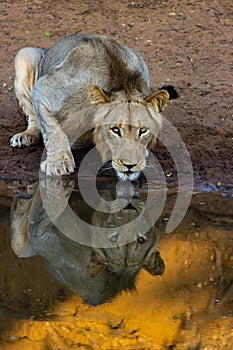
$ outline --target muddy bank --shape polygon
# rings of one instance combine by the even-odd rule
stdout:
[[[233,137],[232,98],[232,84],[230,70],[232,66],[232,23],[229,15],[232,11],[232,4],[230,0],[219,2],[180,1],[179,3],[154,1],[120,1],[116,2],[108,1],[59,2],[55,7],[52,1],[45,2],[38,0],[32,2],[16,0],[12,1],[5,1],[0,4],[1,36],[1,45],[0,58],[3,63],[0,68],[0,140],[1,144],[0,157],[0,177],[5,178],[37,178],[43,145],[22,149],[12,149],[9,145],[9,137],[25,128],[25,122],[18,116],[12,90],[13,78],[13,59],[19,49],[26,46],[49,47],[60,38],[78,31],[86,33],[112,35],[119,43],[129,45],[140,52],[150,69],[151,85],[155,89],[167,84],[175,85],[180,97],[170,103],[163,115],[176,127],[183,139],[191,155],[196,181],[203,181],[228,183],[232,182]],[[163,167],[165,172],[175,174],[173,162],[165,148],[158,144],[155,152]]]

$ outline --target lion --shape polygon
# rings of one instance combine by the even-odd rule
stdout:
[[[10,141],[11,147],[23,147],[38,143],[42,135],[47,154],[47,158],[41,163],[41,171],[50,176],[57,176],[71,174],[75,169],[75,163],[71,149],[76,147],[80,148],[92,142],[100,153],[103,162],[110,161],[120,180],[136,180],[146,165],[146,159],[150,151],[154,147],[158,133],[162,126],[162,117],[160,113],[166,105],[169,99],[169,93],[165,90],[151,92],[148,68],[138,52],[131,48],[120,45],[110,38],[103,36],[84,35],[79,33],[60,40],[49,49],[27,47],[20,50],[15,58],[15,72],[14,89],[17,102],[20,110],[27,120],[28,126],[26,130],[13,136]]]
[[[68,184],[65,179],[58,179],[49,178],[40,182],[40,186],[35,182],[27,185],[27,193],[32,198],[15,198],[12,203],[11,214],[11,246],[15,254],[21,258],[28,258],[34,256],[40,256],[53,277],[79,295],[85,303],[92,305],[98,305],[106,302],[125,290],[132,291],[136,289],[136,282],[139,272],[144,268],[151,276],[162,275],[165,270],[165,264],[158,250],[159,237],[163,229],[157,225],[152,226],[145,234],[138,232],[135,236],[135,240],[123,245],[118,245],[116,236],[107,234],[106,239],[110,241],[109,249],[94,243],[104,243],[104,238],[100,241],[96,231],[98,227],[102,229],[106,227],[109,231],[114,223],[117,233],[122,234],[122,225],[133,220],[143,208],[145,199],[140,197],[136,199],[132,198],[129,205],[119,212],[105,215],[97,209],[93,211],[90,208],[80,196],[78,191],[73,191],[74,183],[71,179]],[[69,230],[72,225],[66,219],[66,211],[64,217],[61,213],[61,220],[53,223],[44,205],[47,200],[51,203],[56,202],[57,211],[60,203],[55,199],[65,196],[75,214],[89,223],[83,226],[80,220],[75,229],[75,237],[70,237]],[[100,193],[107,199],[112,199],[112,190],[99,189]],[[90,244],[81,244],[84,236],[85,242]],[[133,226],[129,225],[129,229],[133,229]],[[60,229],[63,222],[63,230]]]

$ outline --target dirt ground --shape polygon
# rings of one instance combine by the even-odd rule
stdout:
[[[179,93],[179,98],[170,102],[163,115],[176,127],[186,144],[192,158],[196,181],[208,181],[214,183],[232,183],[233,158],[232,77],[232,21],[233,5],[231,0],[216,1],[212,0],[201,1],[195,0],[168,1],[150,0],[119,1],[101,0],[97,1],[87,0],[82,1],[28,0],[5,0],[0,2],[1,39],[0,62],[0,138],[1,142],[0,159],[0,177],[5,178],[35,178],[38,172],[43,146],[20,149],[12,149],[9,145],[9,137],[25,128],[25,123],[18,114],[13,95],[13,64],[14,56],[20,48],[27,46],[48,48],[58,39],[78,31],[89,34],[110,35],[120,43],[129,45],[139,51],[149,67],[151,78],[151,86],[155,89],[167,84],[174,85]],[[158,145],[156,153],[166,171],[172,171],[173,165],[164,147]]]

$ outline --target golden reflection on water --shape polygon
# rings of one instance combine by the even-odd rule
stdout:
[[[36,349],[110,349],[182,349],[186,350],[203,349],[233,349],[233,305],[232,301],[233,287],[233,242],[232,219],[232,198],[213,193],[195,195],[188,212],[180,226],[171,234],[162,233],[169,211],[169,204],[158,224],[161,233],[157,247],[166,266],[164,274],[155,277],[141,267],[137,280],[135,291],[124,291],[105,303],[93,307],[84,303],[80,297],[55,279],[47,270],[40,257],[18,258],[11,249],[9,229],[10,221],[9,214],[12,191],[5,188],[1,199],[0,234],[0,349]]]

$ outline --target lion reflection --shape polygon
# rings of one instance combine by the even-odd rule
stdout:
[[[11,225],[11,245],[14,252],[19,257],[41,256],[49,272],[58,280],[82,297],[85,303],[96,305],[103,303],[113,298],[123,290],[135,290],[135,282],[139,271],[143,268],[153,275],[159,275],[163,274],[165,267],[164,263],[157,249],[158,241],[158,230],[154,226],[145,234],[141,235],[137,233],[137,239],[125,245],[117,245],[117,236],[109,235],[109,239],[114,245],[110,248],[101,248],[83,245],[65,236],[51,221],[43,205],[38,183],[34,183],[30,188],[33,194],[31,199],[16,198],[12,204]],[[87,225],[90,229],[83,233],[87,236],[92,235],[96,227],[117,227],[134,219],[144,207],[144,200],[140,198],[132,198],[127,206],[120,211],[107,214],[97,210],[93,210],[84,203],[77,191],[73,192],[73,186],[65,186],[63,182],[62,190],[74,212],[84,220],[90,220],[91,225]],[[58,186],[53,180],[46,180],[45,191],[51,195]],[[112,192],[105,190],[103,194],[112,200]]]

